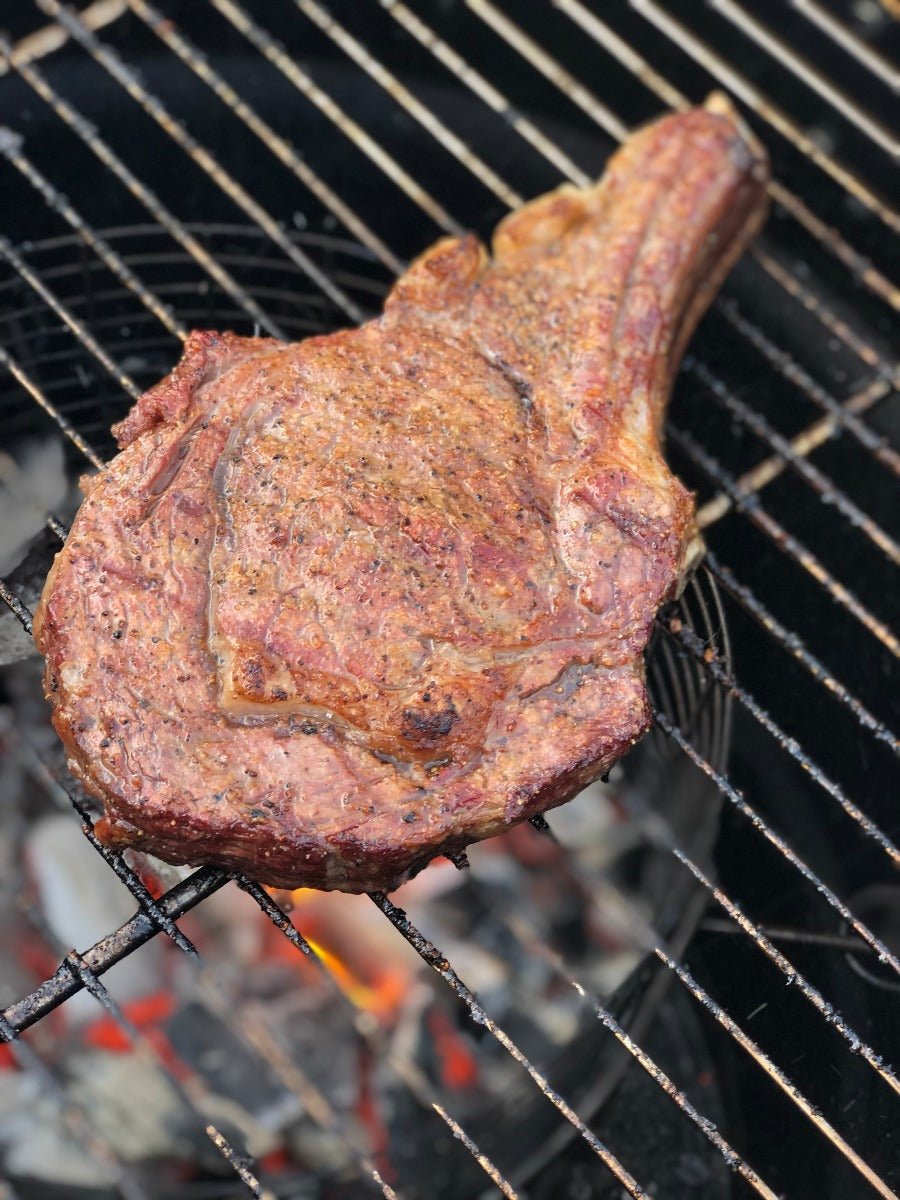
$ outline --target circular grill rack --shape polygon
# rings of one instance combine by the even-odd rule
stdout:
[[[638,795],[660,801],[666,814],[656,833],[661,845],[647,857],[641,891],[670,952],[680,953],[692,938],[706,906],[706,894],[696,880],[682,875],[669,847],[675,840],[710,871],[721,803],[714,785],[701,786],[680,751],[660,730],[654,730],[624,765]],[[701,568],[667,608],[648,649],[648,681],[652,703],[691,738],[698,751],[716,771],[726,770],[729,749],[731,697],[711,678],[702,655],[691,655],[666,629],[687,630],[727,674],[731,668],[726,619],[714,577]],[[49,320],[46,305],[32,303],[26,281],[17,276],[0,283],[4,319],[0,317],[0,340],[41,394],[101,459],[115,452],[108,427],[128,410],[129,400],[119,387],[105,396],[99,379],[85,373],[84,348]],[[63,237],[29,245],[29,259],[72,317],[88,324],[114,362],[142,389],[171,369],[172,338],[159,335],[159,322],[128,288],[97,288],[100,261],[80,259],[78,238]],[[68,959],[54,980],[6,1012],[6,1032],[28,1028],[83,986],[108,1001],[98,977],[161,929],[192,952],[170,917],[183,915],[228,879],[224,872],[206,867],[153,903],[123,859],[96,844],[145,911],[81,959]],[[299,292],[295,272],[267,252],[257,228],[201,225],[189,226],[224,266],[246,281],[247,295],[267,309],[292,339],[323,332],[333,326],[336,315],[316,294]],[[98,231],[98,236],[146,281],[155,280],[154,294],[187,327],[229,328],[247,318],[192,272],[190,256],[153,251],[163,230],[149,225]],[[468,1124],[481,1150],[516,1148],[515,1184],[521,1184],[553,1160],[577,1132],[571,1124],[558,1125],[540,1092],[527,1082],[501,1106],[488,1108]],[[561,1058],[549,1065],[583,1120],[592,1117],[612,1094],[631,1060],[589,1012]],[[318,260],[336,282],[376,310],[386,289],[368,254],[353,244],[326,235],[293,237]],[[644,960],[610,1003],[610,1014],[628,1038],[641,1039],[667,991]],[[34,398],[12,390],[6,410],[14,438],[34,435]],[[479,1193],[479,1175],[461,1177],[458,1167],[452,1176],[429,1178],[430,1195],[452,1197]],[[266,892],[244,878],[237,880],[287,933],[289,918]],[[73,778],[63,780],[79,815],[90,826],[93,806]],[[70,439],[75,471],[93,465]],[[78,398],[79,389],[94,393],[89,407]],[[538,819],[536,828],[549,833],[549,825]]]

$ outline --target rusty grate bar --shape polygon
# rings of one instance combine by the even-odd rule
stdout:
[[[54,974],[29,996],[8,1006],[1,1015],[14,1035],[35,1024],[60,1004],[82,989],[82,983],[62,964]],[[158,928],[150,915],[141,910],[120,927],[83,954],[84,960],[95,974],[100,975],[157,934]],[[203,867],[160,897],[157,904],[167,918],[175,920],[226,884],[229,878],[226,873],[215,868]]]
[[[162,909],[133,869],[128,864],[121,853],[112,849],[101,842],[96,834],[93,821],[86,805],[73,789],[65,785],[40,758],[35,748],[26,741],[22,743],[26,754],[26,765],[31,772],[38,775],[45,787],[49,789],[59,789],[74,809],[80,819],[82,832],[96,852],[100,854],[138,903],[142,911],[189,957],[197,958],[197,950],[191,941]]]

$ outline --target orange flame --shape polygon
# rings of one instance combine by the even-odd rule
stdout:
[[[342,896],[336,904],[336,897],[311,888],[299,888],[289,892],[269,889],[274,897],[292,916],[292,922],[341,991],[358,1010],[371,1014],[384,1024],[392,1023],[408,991],[411,975],[409,967],[403,961],[387,962],[360,937],[356,922],[360,913],[354,902],[365,903],[362,897]]]
[[[378,977],[371,983],[365,981],[353,971],[349,965],[315,939],[304,933],[306,941],[331,975],[338,987],[357,1009],[371,1013],[380,1020],[389,1023],[395,1015],[407,990],[408,981],[405,974],[389,969],[379,973]]]

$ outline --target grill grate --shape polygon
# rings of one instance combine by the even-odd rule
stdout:
[[[705,528],[739,518],[757,529],[769,553],[792,562],[843,616],[853,638],[879,643],[866,652],[886,659],[900,650],[889,621],[762,501],[762,492],[790,473],[864,538],[886,570],[900,555],[890,531],[810,457],[840,429],[885,477],[900,473],[900,458],[872,419],[897,384],[897,369],[882,347],[877,325],[850,320],[765,242],[750,253],[776,302],[796,302],[819,329],[837,340],[863,379],[844,399],[808,372],[797,356],[727,297],[716,302],[716,317],[738,342],[757,352],[791,395],[825,414],[786,435],[724,380],[708,359],[689,358],[685,373],[726,416],[748,429],[766,447],[767,457],[736,474],[693,434],[669,421],[669,440],[713,492],[700,511]],[[135,71],[75,11],[52,0],[36,0],[37,6],[107,73],[308,281],[310,310],[356,321],[364,316],[355,289],[341,284],[171,112]],[[126,925],[82,955],[66,954],[55,976],[0,1017],[0,1033],[8,1042],[78,990],[87,989],[127,1027],[127,1022],[99,978],[108,967],[162,930],[189,955],[195,952],[174,921],[229,881],[224,873],[205,867],[154,902],[121,856],[99,845],[81,797],[69,792],[88,837],[134,895],[140,909]],[[820,143],[704,37],[654,0],[630,0],[635,14],[713,77],[874,220],[896,233],[900,219],[866,180]],[[226,80],[170,19],[143,0],[128,0],[132,19],[145,25],[351,234],[393,273],[402,268],[406,247],[393,248],[324,175],[317,172]],[[177,218],[38,68],[3,40],[0,54],[251,323],[278,337],[293,333],[209,251],[196,231]],[[210,0],[210,6],[385,178],[438,229],[455,234],[465,224],[290,55],[273,35],[233,0]],[[516,206],[523,194],[415,93],[351,29],[315,0],[294,0],[296,9],[503,206]],[[859,801],[714,658],[688,626],[661,623],[663,642],[691,655],[715,686],[724,689],[896,867],[899,855],[892,834],[870,815],[869,799]],[[590,178],[577,162],[421,16],[397,0],[381,0],[382,15],[446,69],[549,167],[580,185]],[[899,959],[773,826],[685,730],[660,711],[657,725],[747,822],[885,965],[900,975]],[[642,1185],[493,1020],[437,948],[382,894],[371,900],[530,1077],[632,1197],[646,1195]],[[712,551],[706,565],[734,602],[848,714],[870,740],[897,754],[898,741],[884,722],[769,610],[750,583]],[[662,968],[683,985],[878,1195],[894,1196],[889,1183],[692,974],[669,946],[651,945]],[[677,845],[667,847],[727,916],[893,1093],[900,1093],[894,1070],[851,1026],[775,943],[797,933],[762,928]],[[31,160],[18,136],[6,133],[0,143],[5,159],[151,316],[175,339],[184,339],[186,325],[114,248],[112,232],[101,235]],[[466,18],[480,23],[609,138],[622,140],[632,123],[611,109],[524,27],[490,0],[466,0]],[[841,116],[883,155],[898,151],[888,129],[734,0],[712,0],[712,11]],[[826,215],[781,180],[772,184],[773,201],[880,311],[900,308],[897,286]],[[776,1195],[641,1047],[534,934],[510,921],[511,934],[556,962],[562,977],[584,994],[601,1022],[759,1196]],[[576,0],[550,0],[547,19],[554,9],[659,100],[678,108],[689,103],[684,92],[641,53],[632,37]],[[142,390],[40,270],[28,263],[29,253],[3,239],[0,253],[39,311],[51,311],[120,390],[135,398]],[[893,80],[890,64],[813,0],[792,0],[792,8],[882,82]],[[2,349],[1,365],[94,466],[101,459],[21,361]],[[237,879],[269,919],[307,956],[316,956],[282,910],[257,884]],[[451,1115],[436,1103],[433,1108],[505,1196],[515,1196],[512,1186]],[[253,1171],[214,1126],[207,1134],[253,1194],[267,1195]],[[280,1062],[281,1077],[310,1097],[326,1126],[337,1119],[296,1065]],[[0,595],[28,631],[31,614],[4,583]],[[389,1198],[396,1194],[363,1154],[359,1169]],[[278,1064],[277,1046],[260,1049],[268,1062]],[[48,516],[52,531],[64,538],[63,524]],[[122,1179],[122,1194],[139,1195],[133,1184]]]

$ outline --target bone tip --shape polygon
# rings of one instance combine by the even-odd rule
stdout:
[[[725,119],[732,125],[750,156],[753,166],[752,175],[762,183],[768,178],[768,155],[765,148],[744,120],[739,111],[728,95],[721,91],[717,90],[709,94],[703,105],[705,111]]]

